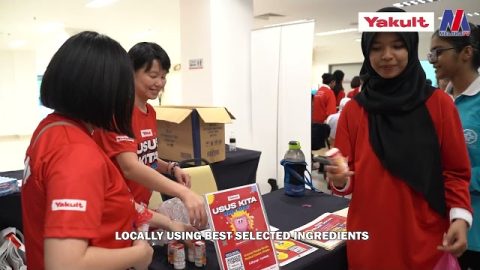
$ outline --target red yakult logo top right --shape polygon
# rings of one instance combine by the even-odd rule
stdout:
[[[358,28],[359,32],[432,32],[435,30],[434,25],[435,21],[434,12],[358,12]],[[465,12],[461,9],[456,10],[445,10],[440,24],[439,33],[440,36],[466,36],[470,35],[470,29]]]

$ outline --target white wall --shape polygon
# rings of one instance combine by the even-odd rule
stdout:
[[[249,0],[212,0],[211,5],[211,16],[212,34],[211,38],[212,62],[212,73],[213,105],[222,106],[226,106],[236,118],[232,124],[226,125],[226,135],[227,139],[233,131],[239,147],[252,148],[252,127],[251,98],[251,89],[250,70],[251,66],[250,57],[251,35],[253,11],[253,1]]]
[[[279,164],[288,148],[288,143],[291,139],[300,141],[309,165],[310,163],[310,131],[311,105],[310,93],[305,90],[310,89],[310,82],[312,71],[313,22],[291,25],[252,31],[252,86],[253,144],[254,148],[263,151],[257,173],[257,181],[262,191],[269,190],[267,179],[276,178],[279,186],[283,187],[283,167]]]
[[[213,102],[212,81],[212,57],[211,42],[212,36],[210,16],[210,0],[198,0],[194,1],[186,0],[180,0],[181,49],[182,79],[182,87],[181,91],[182,95],[182,104],[191,105],[202,105],[211,106]],[[203,59],[203,69],[189,69],[189,59]]]
[[[39,92],[36,82],[37,80],[35,70],[36,70],[35,51],[24,51],[20,50],[12,51],[2,50],[0,54],[0,136],[9,135],[20,135],[31,134],[38,123],[40,110],[39,103]]]

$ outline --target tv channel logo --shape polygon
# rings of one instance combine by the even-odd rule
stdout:
[[[359,32],[434,32],[434,12],[358,12],[358,28]]]
[[[471,30],[465,12],[461,9],[457,9],[454,14],[452,10],[445,10],[442,17],[441,24],[439,30],[439,36],[469,36]]]

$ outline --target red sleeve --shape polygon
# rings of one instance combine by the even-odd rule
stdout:
[[[353,141],[355,137],[353,133],[356,132],[356,124],[358,124],[358,121],[351,117],[353,112],[354,107],[352,106],[354,102],[348,102],[340,115],[337,125],[335,140],[335,147],[341,151],[342,155],[348,158],[348,165],[350,171],[355,171],[354,164],[355,149]],[[332,189],[335,193],[343,196],[352,193],[354,185],[354,181],[355,177],[351,176],[349,188],[341,192],[334,189]]]
[[[93,138],[98,145],[102,148],[109,158],[112,158],[121,153],[126,152],[132,152],[137,153],[137,144],[135,140],[125,135],[122,135],[112,132],[101,129],[95,129],[93,136]]]
[[[460,119],[454,103],[450,97],[443,93],[435,93],[440,95],[440,101],[438,105],[439,117],[440,124],[436,124],[437,132],[439,139],[441,153],[442,171],[445,183],[445,193],[447,208],[450,209],[456,207],[463,208],[472,212],[470,203],[469,184],[471,176],[470,164]],[[433,111],[429,108],[431,113]]]
[[[327,115],[328,116],[332,114],[336,113],[337,109],[336,108],[336,100],[333,91],[327,91],[328,94],[327,99],[326,113]]]
[[[102,157],[99,149],[81,144],[74,144],[63,147],[47,162],[48,166],[45,170],[45,184],[46,196],[44,237],[61,237],[84,238],[88,239],[98,236],[99,232],[99,227],[102,221],[102,212],[105,194],[106,182],[108,178],[108,173],[104,157]]]

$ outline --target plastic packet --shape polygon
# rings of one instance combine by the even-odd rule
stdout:
[[[455,258],[452,254],[448,252],[444,252],[443,254],[433,269],[434,270],[459,270],[461,269],[458,263],[457,258]]]
[[[156,210],[158,212],[167,216],[174,221],[178,221],[186,224],[190,224],[188,211],[187,210],[182,201],[178,198],[173,198],[163,202]]]

